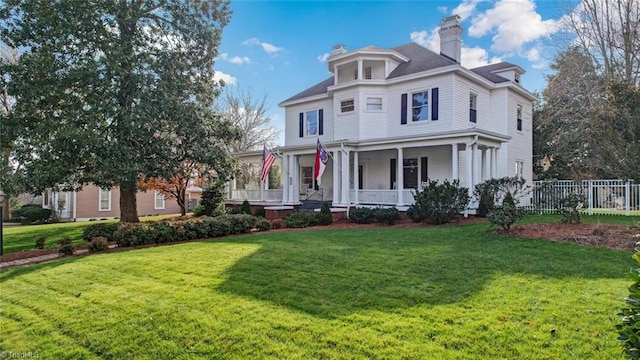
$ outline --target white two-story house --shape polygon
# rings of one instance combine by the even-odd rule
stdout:
[[[522,67],[508,63],[501,63],[470,69],[460,66],[462,28],[458,15],[443,19],[440,30],[441,50],[439,54],[413,43],[387,49],[370,47],[348,52],[343,45],[335,46],[328,60],[328,67],[333,76],[279,103],[285,110],[285,144],[278,149],[282,163],[282,205],[295,205],[309,197],[331,202],[334,207],[365,205],[393,205],[402,208],[413,203],[413,192],[429,180],[457,179],[472,192],[474,186],[490,178],[519,175],[530,181],[532,177],[532,103],[536,98],[521,85]],[[319,187],[313,178],[313,169],[318,138],[331,155]]]

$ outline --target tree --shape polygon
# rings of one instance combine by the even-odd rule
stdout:
[[[186,216],[186,192],[190,185],[200,186],[204,184],[204,179],[200,175],[203,169],[194,161],[185,161],[180,164],[179,168],[173,171],[174,175],[169,179],[157,178],[151,177],[141,179],[139,186],[141,190],[156,190],[168,198],[175,199],[181,210],[181,215]]]
[[[637,87],[640,83],[640,0],[581,0],[578,6],[573,9],[573,1],[567,3],[571,9],[564,18],[570,34],[567,40],[571,43],[577,43],[581,50],[590,57],[592,63],[596,65],[603,77],[609,80],[618,80]]]
[[[595,152],[598,148],[593,142],[598,140],[592,135],[593,129],[592,125],[595,114],[600,110],[605,98],[603,93],[604,81],[598,74],[589,56],[580,47],[574,46],[557,54],[549,68],[554,72],[547,76],[547,86],[542,93],[541,105],[536,107],[534,114],[534,157],[539,160],[545,157],[553,158],[552,166],[549,171],[550,176],[564,178],[583,178],[595,176],[598,171],[595,161]]]
[[[150,0],[50,1],[28,0],[7,0],[0,7],[1,35],[24,52],[16,64],[5,64],[2,69],[9,79],[8,90],[16,99],[14,113],[16,120],[16,159],[24,164],[30,192],[38,192],[50,187],[77,188],[89,182],[102,187],[119,186],[122,222],[137,222],[136,195],[140,176],[171,179],[184,160],[194,161],[216,170],[217,177],[225,178],[231,175],[229,147],[236,135],[231,125],[215,114],[212,105],[220,90],[214,78],[213,66],[223,27],[229,22],[230,11],[228,2],[223,0]]]
[[[262,149],[264,144],[273,145],[277,139],[278,135],[278,131],[270,124],[272,119],[268,114],[269,108],[266,101],[267,99],[266,95],[259,96],[255,95],[251,89],[237,88],[227,88],[217,105],[218,110],[223,118],[238,128],[241,134],[239,139],[231,143],[231,151],[236,153]],[[238,188],[245,188],[252,181],[259,181],[261,167],[250,163],[239,164],[237,183]]]

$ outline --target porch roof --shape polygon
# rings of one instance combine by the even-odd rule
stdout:
[[[456,142],[463,143],[474,140],[477,135],[479,141],[484,141],[494,143],[501,143],[506,142],[512,138],[507,135],[481,129],[474,128],[470,129],[441,132],[424,135],[401,136],[370,139],[360,141],[345,139],[323,142],[324,147],[345,146],[362,150],[379,150],[385,148],[392,148],[398,146],[409,147],[421,145],[424,146],[434,146],[452,144]],[[286,152],[311,150],[315,152],[316,148],[316,142],[306,145],[299,145],[283,146],[277,147],[278,153]]]

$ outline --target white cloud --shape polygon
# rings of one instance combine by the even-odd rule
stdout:
[[[415,31],[410,33],[410,37],[411,41],[416,43],[435,52],[439,52],[440,46],[440,40],[438,32],[439,27],[435,27],[429,32],[425,30],[419,31]]]
[[[326,62],[329,57],[330,57],[330,53],[325,53],[317,56],[317,60],[322,63]]]
[[[239,65],[246,64],[250,64],[252,63],[250,58],[245,56],[241,57],[237,56],[231,57],[226,53],[222,53],[219,57],[223,60],[231,63]]]
[[[472,24],[468,32],[471,37],[481,37],[494,32],[492,49],[496,51],[505,52],[517,51],[525,44],[556,32],[559,28],[559,23],[555,20],[542,20],[542,17],[535,11],[535,5],[532,0],[499,0],[494,7],[480,14],[472,19]]]
[[[227,85],[234,85],[237,83],[237,79],[234,77],[228,74],[224,73],[220,71],[216,71],[214,74],[214,80],[218,81],[218,82],[222,80]]]
[[[266,42],[262,42],[257,38],[254,37],[246,40],[241,44],[246,45],[258,45],[262,47],[264,51],[271,55],[275,56],[279,52],[283,51],[285,49]]]
[[[461,50],[461,65],[465,67],[470,69],[491,64],[498,63],[502,61],[502,59],[495,57],[489,58],[488,52],[484,49],[477,47],[469,48],[463,47]]]
[[[451,11],[451,15],[456,15],[460,16],[461,20],[463,21],[467,19],[467,18],[471,16],[480,0],[464,0],[461,4]]]
[[[534,48],[533,48],[526,52],[525,56],[529,61],[534,62],[538,61],[540,59],[540,55],[538,49]]]

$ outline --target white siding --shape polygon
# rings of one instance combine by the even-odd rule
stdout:
[[[299,137],[299,113],[312,110],[323,109],[323,135],[320,136],[321,141],[325,142],[333,140],[333,133],[334,113],[332,99],[324,99],[286,107],[285,113],[285,146],[296,145],[312,145],[316,143],[317,136],[306,136],[302,138]]]
[[[337,135],[330,140],[353,139],[357,139],[359,130],[358,125],[359,111],[362,107],[358,92],[354,91],[354,88],[351,88],[347,91],[344,90],[340,91],[336,91],[333,96],[334,100],[333,105],[334,103],[335,114],[333,114],[333,125],[332,134]],[[353,112],[343,113],[341,111],[341,101],[348,100],[353,99],[355,108]]]
[[[491,107],[491,96],[489,90],[470,81],[464,78],[456,77],[454,89],[453,120],[454,122],[453,129],[458,130],[473,128],[478,128],[491,131],[496,131],[495,125],[497,120],[493,115]],[[476,123],[470,122],[470,106],[469,101],[471,92],[477,95],[477,102],[476,106],[477,114]]]

